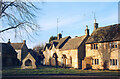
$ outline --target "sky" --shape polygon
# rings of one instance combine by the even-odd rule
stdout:
[[[69,36],[71,36],[73,38],[76,36],[80,36],[85,35],[85,29],[87,24],[90,31],[90,35],[93,32],[94,26],[93,27],[94,22],[94,18],[96,18],[99,27],[102,27],[118,23],[118,2],[46,2],[42,4],[35,2],[36,6],[41,8],[40,12],[37,12],[36,15],[37,17],[35,18],[36,22],[36,24],[40,25],[41,28],[37,31],[37,32],[39,36],[35,36],[33,37],[37,40],[33,40],[32,43],[29,39],[25,38],[27,44],[29,48],[31,48],[35,46],[44,43],[44,44],[49,41],[50,36],[56,36],[57,34],[57,17],[58,19],[58,33],[62,33],[62,37]],[[14,39],[11,33],[8,33],[7,35],[11,40],[11,42],[22,42],[22,40],[18,39]],[[8,40],[4,41],[7,42],[7,41]],[[32,32],[31,34],[33,34]]]

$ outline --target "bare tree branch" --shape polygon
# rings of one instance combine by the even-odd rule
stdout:
[[[12,2],[4,2],[1,0],[0,3],[0,19],[4,20],[3,21],[3,22],[7,22],[7,24],[3,24],[2,27],[4,27],[0,29],[0,33],[1,33],[5,32],[12,29],[16,30],[13,32],[15,32],[15,36],[16,38],[19,34],[20,37],[22,37],[22,33],[23,29],[27,34],[28,32],[27,36],[28,34],[31,38],[32,37],[29,32],[30,31],[27,31],[28,28],[32,30],[32,32],[36,32],[40,27],[37,25],[36,24],[34,21],[36,16],[35,13],[36,11],[41,10],[35,6],[34,3],[30,2],[25,2],[21,0],[15,0]],[[37,33],[36,34],[37,36]]]
[[[8,30],[16,28],[23,24],[27,23],[26,22],[24,23],[20,23],[14,27],[9,27],[0,31],[0,33]]]

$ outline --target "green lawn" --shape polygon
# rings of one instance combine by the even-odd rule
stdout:
[[[104,70],[105,71],[99,70],[87,70],[75,69],[61,68],[47,67],[40,67],[37,69],[25,69],[15,68],[3,69],[2,74],[4,75],[2,76],[9,75],[7,76],[21,75],[25,76],[26,75],[49,75],[49,74],[53,75],[57,74],[55,75],[75,75],[90,76],[120,76],[120,71],[116,71]]]

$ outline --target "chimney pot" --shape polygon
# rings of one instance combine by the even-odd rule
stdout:
[[[23,44],[26,44],[26,40],[23,40]]]
[[[11,44],[10,39],[8,39],[8,44]]]
[[[94,29],[95,31],[98,27],[98,23],[96,23],[96,19],[95,18]]]
[[[89,32],[88,25],[86,25],[85,33],[88,37],[89,36]]]
[[[60,33],[57,35],[57,39],[60,40],[62,38],[62,34]]]

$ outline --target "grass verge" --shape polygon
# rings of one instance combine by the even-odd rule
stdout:
[[[5,76],[20,76],[35,75],[74,75],[89,76],[120,76],[120,71],[116,71],[104,70],[105,71],[101,70],[88,70],[74,69],[62,68],[48,67],[40,66],[42,67],[38,67],[37,69],[27,69],[13,68],[3,69],[2,71],[2,75]]]

